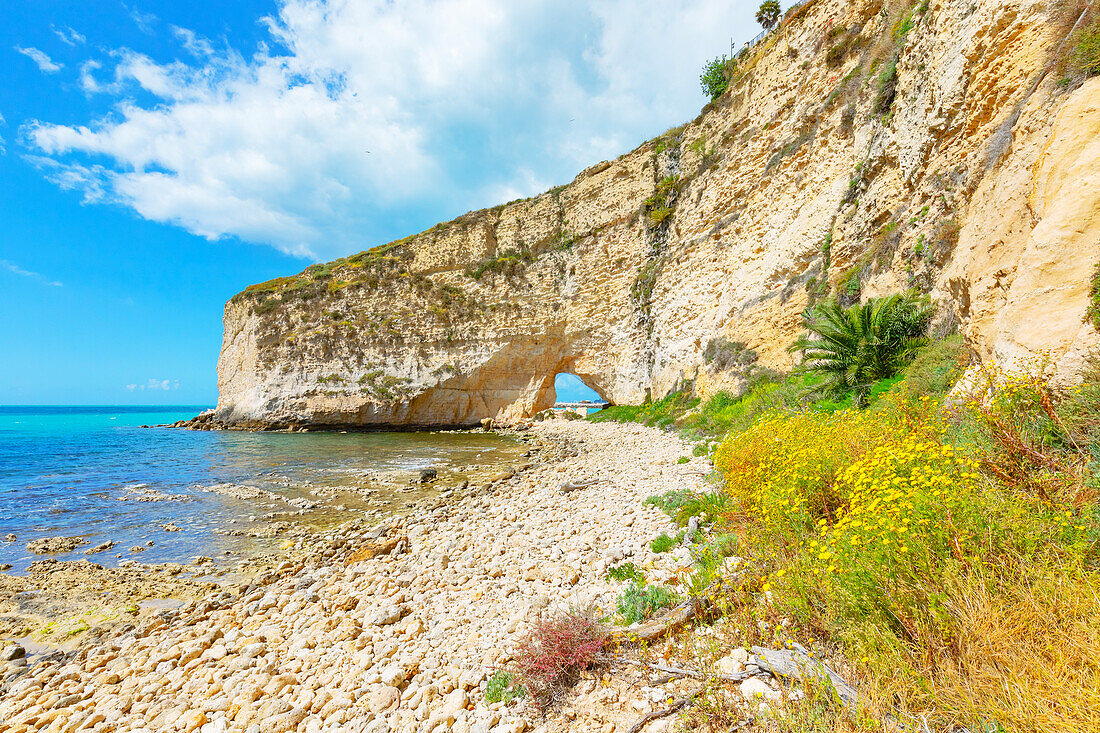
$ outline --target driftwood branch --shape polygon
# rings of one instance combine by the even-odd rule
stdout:
[[[562,494],[586,488],[605,481],[607,479],[589,479],[575,482],[566,482],[561,484],[559,489]]]
[[[690,677],[695,679],[704,680],[710,679],[734,683],[741,682],[751,677],[762,676],[770,676],[771,672],[759,669],[748,670],[734,675],[726,675],[718,674],[708,675],[697,671],[679,668],[625,658],[620,661],[625,663],[648,668],[656,671],[663,672],[674,677]]]
[[[655,720],[675,714],[691,703],[701,690],[700,690],[687,697],[682,698],[674,702],[667,707],[647,713],[640,718],[628,731],[628,733],[638,733],[649,723]]]
[[[659,617],[651,620],[612,631],[610,641],[619,643],[638,642],[648,642],[665,635],[685,625],[697,617],[706,615],[715,610],[717,599],[721,589],[720,581],[708,587],[696,598],[690,599],[674,607]]]
[[[829,682],[840,699],[849,707],[855,708],[859,701],[859,695],[856,689],[827,665],[811,657],[805,649],[799,645],[793,645],[792,649],[773,650],[755,646],[751,649],[757,656],[759,666],[777,677],[783,677],[803,682],[810,679]]]

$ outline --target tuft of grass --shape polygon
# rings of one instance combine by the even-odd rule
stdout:
[[[624,582],[631,581],[640,584],[644,584],[645,580],[644,573],[633,562],[629,562],[616,566],[610,567],[606,574],[606,578],[610,581]]]
[[[668,588],[661,585],[647,585],[632,581],[622,592],[616,600],[616,611],[625,625],[635,624],[648,619],[662,609],[670,607],[679,601],[679,597]]]
[[[526,690],[520,685],[516,684],[515,675],[505,670],[497,670],[488,682],[485,697],[487,703],[496,703],[500,702],[509,703],[513,700],[525,696]]]
[[[667,534],[663,533],[651,542],[650,546],[652,551],[658,554],[670,551],[682,543],[682,533],[677,536],[670,536]]]
[[[898,60],[896,56],[889,61],[876,80],[877,90],[876,97],[872,107],[874,113],[885,116],[890,112],[896,95],[897,77],[897,66]]]
[[[690,490],[670,490],[662,494],[649,496],[645,501],[646,504],[657,507],[661,509],[671,516],[675,516],[680,508],[690,501],[694,494]]]

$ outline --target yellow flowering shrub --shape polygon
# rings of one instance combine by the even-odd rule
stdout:
[[[958,559],[963,559],[964,548],[958,545],[959,534],[970,522],[959,514],[973,506],[974,483],[978,478],[976,464],[936,438],[914,434],[874,449],[869,455],[845,468],[838,478],[849,503],[837,513],[837,521],[824,529],[822,541],[810,543],[816,550],[819,545],[818,559],[831,561],[826,570],[834,570],[837,563],[854,569],[869,562],[903,563],[908,567],[926,561],[930,552],[955,554]]]
[[[976,464],[942,441],[938,432],[922,432],[891,440],[845,468],[838,476],[838,492],[848,499],[831,524],[823,520],[796,562],[799,591],[795,606],[805,609],[822,602],[829,606],[838,631],[857,621],[896,629],[899,636],[927,647],[942,648],[948,643],[944,613],[944,575],[975,560],[980,563],[977,533],[981,528],[982,502],[978,494]]]
[[[1015,373],[977,368],[955,390],[946,405],[922,392],[929,379],[902,382],[867,410],[778,410],[765,413],[747,429],[726,436],[713,457],[727,488],[722,531],[735,533],[749,580],[740,586],[756,600],[749,631],[811,638],[838,652],[857,669],[860,689],[884,713],[944,730],[965,722],[973,730],[996,721],[1001,731],[1100,730],[1100,667],[1095,656],[1100,640],[1100,438],[1100,359],[1073,390],[1050,385],[1047,356],[1040,355]]]
[[[738,503],[741,511],[761,521],[770,530],[802,530],[821,521],[832,523],[849,503],[848,489],[838,478],[841,472],[871,450],[895,440],[899,434],[923,435],[935,430],[936,411],[928,400],[910,401],[891,398],[875,411],[852,411],[791,413],[779,412],[767,414],[743,432],[731,435],[724,440],[715,453],[714,462],[725,477],[727,491]]]

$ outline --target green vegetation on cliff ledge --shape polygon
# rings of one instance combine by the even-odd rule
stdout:
[[[334,292],[345,288],[358,286],[377,287],[384,279],[409,274],[408,266],[412,259],[412,254],[406,246],[408,238],[371,248],[363,252],[330,262],[311,265],[296,276],[281,277],[249,286],[233,297],[233,301],[251,300],[257,313],[269,313],[285,303],[295,300],[310,300],[326,292]]]
[[[1096,328],[1100,331],[1100,263],[1098,263],[1095,268],[1089,292],[1089,301],[1086,313],[1086,319]]]
[[[1092,76],[1100,75],[1100,17],[1080,30],[1076,36],[1073,51],[1073,59],[1074,65],[1087,75]]]
[[[711,494],[672,493],[652,499],[683,527],[694,516],[702,516],[703,530],[690,549],[696,565],[688,587],[699,589],[725,583],[718,606],[739,634],[729,646],[803,644],[829,660],[861,691],[860,708],[848,709],[825,688],[786,710],[782,730],[872,731],[888,718],[930,730],[1048,731],[1100,729],[1100,613],[1100,364],[1094,364],[1080,387],[1063,391],[1049,384],[1049,365],[1039,358],[1020,374],[980,370],[945,400],[968,361],[961,339],[955,335],[922,348],[900,376],[876,384],[863,411],[804,396],[795,377],[765,382],[741,395],[718,395],[701,404],[681,393],[637,408],[617,408],[620,417],[676,426],[689,432],[706,413],[722,438],[714,455],[721,487]],[[700,726],[736,713],[716,694],[692,712]]]

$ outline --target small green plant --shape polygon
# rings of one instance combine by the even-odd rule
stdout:
[[[914,10],[911,10],[899,20],[892,30],[892,38],[896,43],[901,44],[907,35],[915,25],[914,17]]]
[[[691,459],[686,456],[682,456],[677,460],[677,464],[684,464],[688,463]]]
[[[1086,312],[1086,321],[1091,322],[1094,327],[1100,330],[1100,262],[1095,267],[1090,285],[1088,306]]]
[[[670,516],[674,517],[680,508],[690,501],[693,496],[693,492],[686,490],[671,490],[663,494],[650,496],[645,501],[646,504],[660,508]]]
[[[673,211],[667,207],[658,207],[647,212],[648,222],[654,227],[659,227],[671,218]]]
[[[652,551],[658,554],[670,551],[681,543],[682,539],[682,533],[675,537],[663,533],[651,542],[650,546]]]
[[[1074,65],[1088,76],[1100,75],[1100,18],[1085,27],[1078,32],[1072,56]]]
[[[488,681],[485,698],[488,703],[504,702],[506,704],[515,699],[523,697],[527,692],[521,685],[516,684],[514,675],[504,670],[498,670]]]
[[[633,582],[625,588],[616,601],[616,610],[623,623],[628,625],[643,621],[651,617],[659,610],[670,607],[680,599],[667,587],[660,585],[644,585]]]
[[[619,565],[610,567],[606,573],[606,577],[609,581],[624,582],[630,581],[644,585],[645,579],[644,573],[633,562],[628,562]]]

